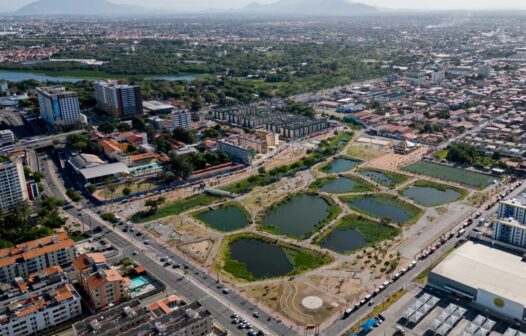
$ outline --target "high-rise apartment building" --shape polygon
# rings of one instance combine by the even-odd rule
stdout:
[[[21,161],[16,159],[10,160],[4,157],[0,157],[0,210],[7,210],[15,205],[29,199],[23,167]]]
[[[76,249],[73,241],[66,234],[58,233],[54,235],[19,244],[11,248],[0,249],[0,282],[10,282],[19,277],[25,278],[33,273],[41,271],[52,266],[59,266],[63,267],[71,265],[76,255]]]
[[[494,230],[493,237],[495,240],[526,249],[526,200],[523,195],[522,197],[515,199],[500,201],[497,213],[498,218],[494,225]]]
[[[57,128],[77,126],[81,125],[83,122],[83,118],[81,114],[78,97],[76,92],[68,91],[62,86],[54,86],[52,87],[47,87],[37,88],[37,93],[39,101],[40,111],[41,116],[47,124],[53,128]]]
[[[127,85],[121,84],[119,81],[109,80],[103,81],[95,81],[94,84],[95,94],[97,102],[97,107],[101,110],[114,115],[114,116],[125,119],[132,118],[143,113],[143,101],[140,87],[136,85]]]

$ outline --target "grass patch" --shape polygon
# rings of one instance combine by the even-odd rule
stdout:
[[[450,150],[445,149],[443,150],[441,150],[434,153],[433,155],[436,159],[441,160],[445,160],[447,158],[449,151]]]
[[[190,210],[197,207],[202,207],[207,206],[220,201],[224,199],[222,198],[203,193],[170,203],[158,209],[155,213],[151,213],[146,211],[142,211],[135,214],[131,217],[131,221],[138,223],[142,223],[151,221],[170,216],[177,215]]]
[[[364,161],[368,161],[377,158],[386,154],[386,152],[362,146],[350,146],[347,151],[347,155],[351,157],[359,159]]]
[[[345,146],[353,137],[352,133],[346,133],[340,133],[331,139],[326,141],[321,141],[318,149],[310,153],[304,158],[299,160],[293,164],[275,168],[270,171],[251,176],[245,180],[226,186],[220,189],[237,194],[245,194],[251,191],[256,187],[263,187],[277,182],[286,177],[290,177],[301,171],[308,169],[317,164],[323,161],[328,157],[337,153],[342,150]]]
[[[431,270],[440,263],[452,253],[455,249],[456,248],[451,248],[451,249],[447,251],[436,260],[427,268],[417,275],[413,280],[415,282],[423,284],[426,284],[428,276]]]
[[[132,195],[142,193],[146,193],[156,189],[161,185],[151,181],[143,181],[134,183],[129,186],[127,186],[123,183],[116,186],[114,191],[112,195],[111,188],[107,187],[99,191],[99,196],[104,197],[104,199],[117,199],[126,196],[124,192],[125,189],[128,188],[129,194],[127,195]]]
[[[359,173],[367,177],[377,183],[387,187],[394,187],[405,182],[409,179],[407,176],[400,174],[386,171],[374,168],[364,168],[358,170],[358,174]]]
[[[247,268],[246,264],[237,260],[231,258],[230,245],[241,239],[251,239],[258,240],[267,244],[277,245],[282,249],[290,263],[293,265],[293,269],[288,273],[277,277],[297,275],[306,271],[320,267],[331,262],[332,258],[327,255],[323,255],[311,250],[294,246],[283,242],[277,242],[274,240],[251,233],[244,233],[236,235],[230,236],[225,239],[223,243],[220,255],[221,263],[215,265],[229,274],[238,279],[248,281],[253,281],[271,278],[269,277],[262,277],[258,278],[251,273]]]
[[[309,189],[315,192],[319,192],[322,188],[326,186],[327,184],[335,182],[339,179],[348,179],[353,181],[353,185],[351,189],[344,191],[332,192],[334,191],[327,191],[330,193],[338,193],[342,194],[349,193],[360,193],[367,192],[375,190],[374,186],[362,179],[354,177],[345,177],[347,176],[337,178],[337,177],[332,176],[321,178],[312,183],[309,187]]]
[[[341,201],[346,203],[353,210],[359,213],[369,216],[380,218],[384,221],[388,222],[391,221],[396,222],[396,220],[386,217],[382,217],[370,211],[363,209],[351,204],[351,202],[359,200],[368,198],[380,204],[390,205],[394,205],[404,210],[408,214],[410,218],[402,222],[398,222],[398,224],[412,224],[416,222],[422,215],[424,211],[418,207],[399,198],[395,196],[387,194],[374,194],[370,195],[358,195],[344,196],[340,197]]]
[[[459,168],[449,166],[426,161],[421,161],[403,168],[407,171],[416,174],[428,176],[435,178],[453,182],[479,189],[483,189],[492,184],[497,177],[490,175],[466,170]]]

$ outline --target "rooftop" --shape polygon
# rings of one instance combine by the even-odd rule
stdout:
[[[124,163],[119,162],[115,163],[107,164],[89,168],[81,169],[80,172],[86,180],[90,179],[107,176],[114,175],[121,173],[128,173],[128,167]]]
[[[498,249],[468,241],[449,255],[448,257],[432,270],[432,273],[442,276],[476,289],[482,289],[486,291],[526,306],[526,292],[523,287],[526,282],[526,263],[522,261],[521,257]]]

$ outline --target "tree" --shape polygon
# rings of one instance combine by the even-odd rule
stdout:
[[[117,126],[117,130],[120,132],[127,132],[132,130],[132,127],[127,123],[121,123]]]
[[[179,127],[176,127],[172,133],[174,138],[175,139],[186,144],[192,144],[196,142],[196,138],[194,132],[190,130],[187,130],[183,128]]]
[[[164,202],[165,204],[166,198],[164,197],[160,197],[156,199],[149,199],[145,202],[145,206],[148,207],[149,207],[149,212],[152,213],[156,213],[160,205],[162,205]]]
[[[79,202],[81,199],[79,192],[71,188],[69,188],[68,190],[67,188],[66,195],[74,202]]]
[[[132,190],[127,186],[123,189],[123,192],[122,190],[123,195],[128,196],[131,194]]]
[[[140,118],[135,118],[133,119],[132,120],[132,128],[138,131],[143,132],[146,130],[146,123],[144,119]]]
[[[115,126],[112,124],[107,122],[103,122],[105,123],[101,123],[98,127],[98,130],[103,133],[106,134],[111,134],[115,130]]]

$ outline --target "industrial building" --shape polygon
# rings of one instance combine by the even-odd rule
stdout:
[[[526,281],[525,263],[521,256],[512,254],[483,244],[468,241],[453,252],[429,273],[428,286],[470,300],[474,306],[502,317],[524,323],[526,316],[526,292],[524,288]]]

